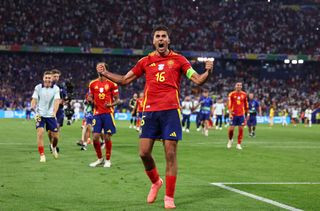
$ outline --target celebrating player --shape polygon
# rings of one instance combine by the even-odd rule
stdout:
[[[233,139],[234,128],[238,125],[238,143],[236,148],[240,150],[242,149],[241,144],[243,137],[243,130],[245,118],[244,115],[248,112],[248,108],[247,95],[243,90],[242,92],[242,84],[241,82],[237,82],[235,86],[235,91],[229,93],[228,100],[229,118],[231,122],[228,132],[229,140],[227,145],[227,149],[232,147]]]
[[[129,102],[129,106],[131,110],[131,115],[130,124],[129,128],[136,127],[136,123],[137,119],[136,114],[137,116],[136,111],[136,110],[135,107],[136,109],[137,96],[138,98],[137,93],[134,93],[132,98],[131,98]]]
[[[37,139],[38,146],[38,150],[40,154],[40,162],[46,162],[46,158],[44,152],[44,143],[43,138],[44,130],[44,126],[46,126],[46,130],[51,133],[52,139],[53,140],[52,147],[52,153],[54,158],[58,158],[57,146],[58,142],[58,128],[57,124],[56,115],[59,105],[60,101],[60,95],[59,86],[53,85],[52,80],[52,75],[51,71],[45,71],[43,77],[43,83],[39,84],[35,87],[34,92],[32,96],[31,107],[35,110],[36,114],[35,119],[36,119]]]
[[[89,85],[89,94],[88,101],[93,102],[94,106],[94,113],[92,125],[93,127],[93,143],[96,153],[98,160],[92,163],[90,163],[89,167],[95,167],[103,164],[103,167],[111,167],[111,162],[110,160],[111,156],[112,144],[111,137],[116,131],[113,113],[114,113],[113,107],[121,102],[118,97],[118,85],[109,80],[104,76],[99,74],[99,78],[92,81]],[[102,128],[104,131],[104,135],[106,154],[106,160],[103,159],[101,149],[100,143],[99,139],[102,132]],[[107,64],[104,64],[104,69],[108,70]]]
[[[255,131],[257,123],[257,113],[259,110],[259,115],[260,117],[262,113],[261,108],[261,107],[258,101],[254,99],[254,95],[253,93],[249,93],[249,111],[247,125],[248,125],[249,135],[251,137],[255,137]]]
[[[128,84],[144,74],[146,79],[145,90],[145,98],[143,107],[144,111],[144,117],[142,123],[142,129],[140,137],[140,156],[144,165],[146,173],[152,182],[151,188],[147,198],[147,203],[153,203],[163,182],[158,173],[152,154],[152,149],[156,139],[162,139],[165,151],[166,165],[166,193],[164,199],[165,208],[175,208],[174,199],[174,195],[177,171],[177,161],[176,156],[178,140],[182,139],[182,131],[178,109],[180,108],[179,95],[181,75],[184,75],[195,83],[199,85],[203,84],[207,79],[213,68],[213,61],[207,61],[205,65],[205,72],[200,75],[192,68],[186,58],[169,49],[170,40],[168,27],[163,26],[158,26],[153,31],[153,44],[156,50],[138,61],[134,68],[129,71],[126,75],[120,75],[112,73],[106,70],[103,63],[97,66],[97,70],[105,76],[113,81],[122,85]]]

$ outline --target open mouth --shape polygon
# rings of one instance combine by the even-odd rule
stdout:
[[[164,46],[164,44],[163,43],[159,43],[159,48],[163,48]]]

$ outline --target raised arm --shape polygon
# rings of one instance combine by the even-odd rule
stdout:
[[[195,83],[195,84],[200,85],[204,84],[207,80],[209,75],[212,73],[213,67],[213,61],[206,61],[205,64],[205,72],[201,74],[196,73],[198,72],[193,71],[193,72],[190,79]]]
[[[96,67],[98,73],[109,79],[114,82],[120,85],[126,85],[130,83],[138,77],[130,70],[126,75],[121,75],[110,72],[105,68],[105,64],[103,63],[98,63]]]

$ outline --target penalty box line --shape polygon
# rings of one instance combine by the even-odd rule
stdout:
[[[320,184],[320,182],[263,182],[265,183],[259,182],[233,182],[235,183],[229,182],[225,182],[227,183],[211,183],[211,185],[213,185],[229,191],[237,193],[248,197],[257,200],[276,206],[287,210],[294,211],[302,211],[302,209],[299,209],[282,203],[266,198],[256,195],[228,186],[226,185],[312,185],[316,184],[316,185]]]

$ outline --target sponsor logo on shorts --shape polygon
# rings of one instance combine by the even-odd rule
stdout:
[[[169,136],[173,137],[177,137],[176,133],[174,132],[172,132]]]

